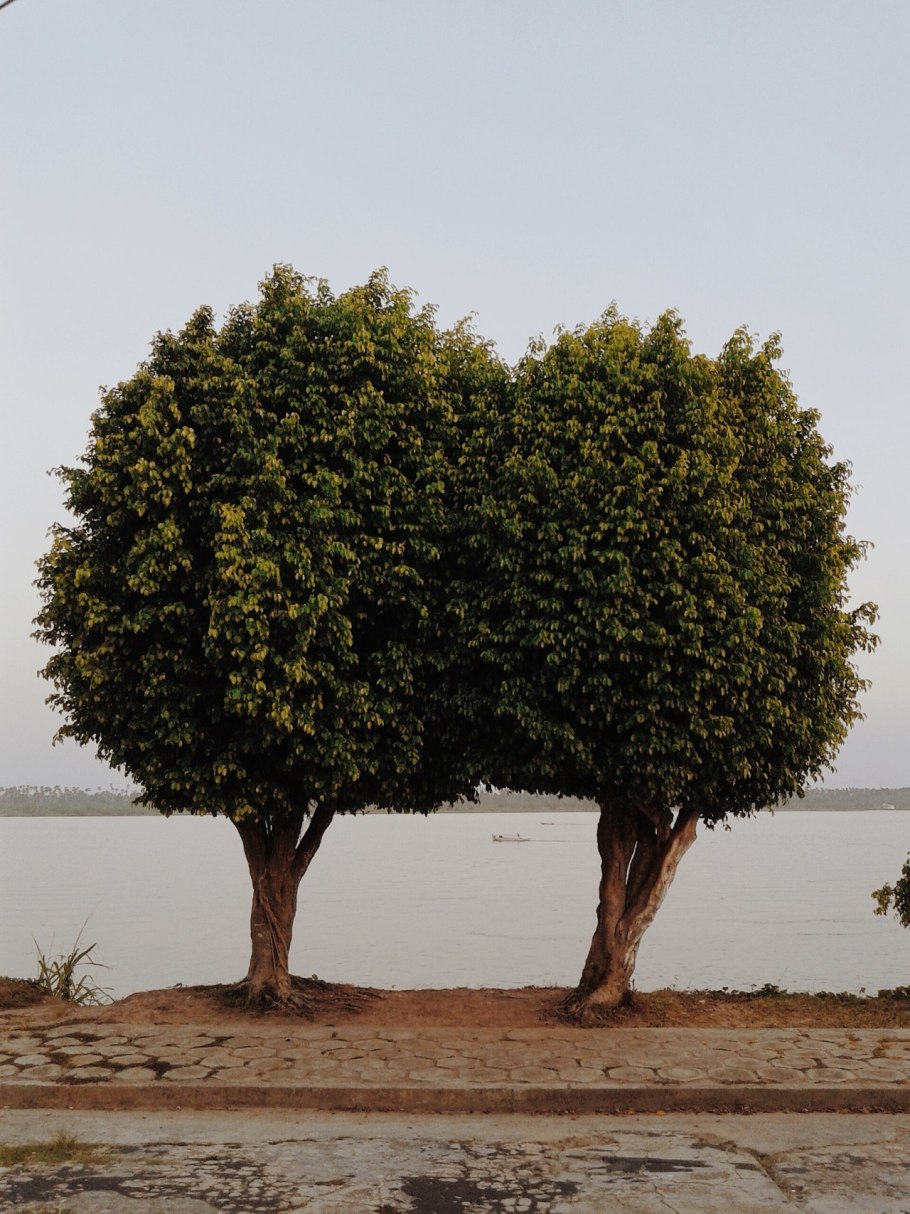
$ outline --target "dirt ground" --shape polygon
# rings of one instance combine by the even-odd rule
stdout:
[[[693,992],[670,990],[635,993],[631,1005],[615,1012],[607,1023],[620,1027],[706,1027],[710,1028],[767,1027],[910,1028],[910,992],[904,987],[892,997],[790,994],[770,989],[746,992]],[[539,1026],[560,1021],[560,1005],[569,991],[557,988],[397,990],[391,991],[307,981],[300,982],[312,1022],[332,1025],[356,1021],[368,1026],[517,1028]],[[259,1016],[291,1021],[301,1013],[250,1011],[238,1005],[235,987],[181,987],[138,993],[100,1007],[78,1007],[40,993],[30,981],[0,978],[0,1023],[33,1024],[68,1021],[170,1024],[242,1023]]]

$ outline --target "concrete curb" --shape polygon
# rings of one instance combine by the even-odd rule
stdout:
[[[704,1087],[600,1087],[596,1088],[508,1087],[317,1087],[300,1085],[150,1084],[0,1084],[0,1109],[156,1110],[196,1110],[289,1109],[356,1112],[437,1113],[609,1114],[674,1112],[750,1113],[791,1112],[910,1112],[910,1086],[894,1087],[827,1086],[807,1087],[747,1085]]]

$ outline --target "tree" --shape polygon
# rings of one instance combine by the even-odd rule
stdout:
[[[298,888],[334,815],[374,804],[394,811],[427,811],[472,789],[458,751],[443,749],[426,724],[439,709],[443,662],[439,601],[447,582],[444,547],[446,497],[465,390],[458,377],[495,361],[467,329],[438,334],[430,310],[412,311],[410,294],[391,289],[382,273],[340,297],[280,266],[263,284],[260,301],[234,309],[218,331],[209,308],[200,308],[181,332],[158,335],[149,358],[130,379],[103,394],[82,466],[60,469],[75,525],[54,527],[52,547],[39,564],[42,601],[36,635],[57,648],[43,671],[56,688],[49,699],[66,717],[59,734],[97,745],[98,754],[142,785],[145,802],[162,811],[228,816],[240,834],[253,885],[248,996],[252,1001],[293,999],[288,959]]]
[[[910,855],[908,855],[899,877],[894,885],[887,884],[877,890],[873,891],[872,896],[876,903],[874,913],[878,915],[887,915],[891,909],[903,927],[910,928]]]
[[[627,997],[639,944],[702,820],[709,827],[796,795],[832,761],[859,709],[860,680],[851,656],[873,646],[871,604],[848,610],[846,578],[863,550],[842,528],[849,495],[848,467],[830,460],[813,411],[800,409],[785,376],[774,365],[779,353],[776,338],[756,349],[746,332],[737,332],[715,361],[691,353],[677,316],[666,313],[648,332],[610,310],[598,323],[534,346],[517,370],[513,396],[475,419],[459,483],[465,522],[459,588],[452,603],[463,637],[459,728],[484,718],[496,724],[473,736],[473,760],[486,781],[503,786],[592,798],[598,803],[601,874],[595,930],[573,1005],[582,1018],[616,1006]]]

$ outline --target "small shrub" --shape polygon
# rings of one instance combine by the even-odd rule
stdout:
[[[86,972],[77,977],[77,969],[108,968],[93,958],[94,943],[86,947],[81,947],[81,930],[69,953],[50,959],[35,941],[38,958],[37,986],[44,992],[79,1005],[99,1005],[113,1000],[110,992],[98,984],[91,973]]]
[[[910,1001],[910,986],[904,985],[893,988],[878,989],[878,998],[896,1001]]]

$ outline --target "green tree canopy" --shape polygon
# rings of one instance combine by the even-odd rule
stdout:
[[[494,361],[465,328],[442,336],[429,309],[414,312],[409,293],[392,289],[382,273],[336,299],[326,287],[280,267],[264,282],[259,303],[236,308],[218,330],[210,309],[200,308],[180,333],[163,333],[134,377],[104,393],[82,466],[61,469],[75,526],[57,526],[51,549],[40,564],[39,637],[57,648],[44,670],[55,686],[51,699],[66,718],[60,734],[96,745],[100,755],[142,785],[145,800],[162,811],[224,814],[241,833],[254,885],[250,994],[288,998],[287,954],[298,884],[333,814],[374,804],[393,810],[429,810],[472,789],[455,750],[442,749],[426,724],[442,675],[438,599],[443,587],[446,501],[464,391],[460,376]]]
[[[711,824],[790,798],[830,764],[855,718],[863,684],[851,660],[856,651],[871,646],[872,607],[847,608],[847,577],[862,548],[842,530],[849,493],[848,466],[831,461],[812,410],[801,410],[784,375],[774,365],[779,353],[775,338],[756,349],[746,332],[737,332],[716,360],[691,354],[677,316],[668,312],[648,331],[612,311],[591,327],[560,334],[551,346],[537,345],[518,368],[512,397],[500,411],[476,418],[462,488],[469,527],[459,600],[467,662],[464,721],[495,719],[496,727],[475,736],[477,762],[489,783],[592,798],[600,804],[603,871],[597,929],[580,988],[583,1007],[615,1004],[625,996],[641,937],[701,819]]]

